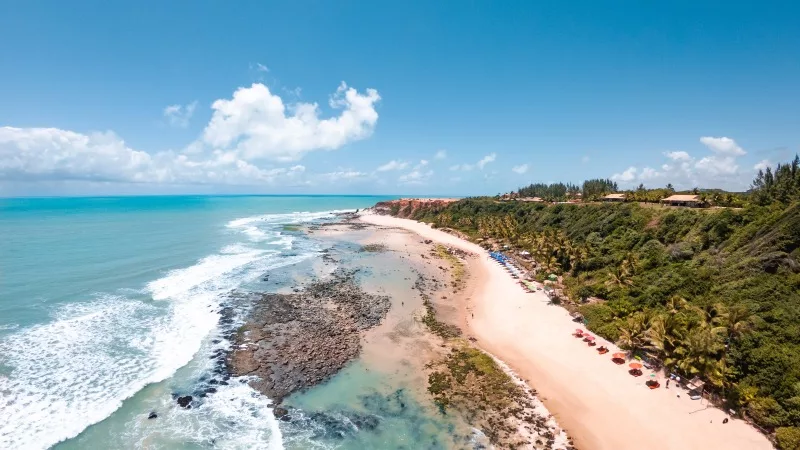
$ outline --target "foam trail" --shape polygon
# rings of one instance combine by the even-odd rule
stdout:
[[[18,330],[0,339],[0,372],[0,402],[4,418],[0,422],[0,448],[29,449],[46,448],[78,435],[87,427],[108,417],[128,399],[147,385],[165,380],[190,361],[200,349],[204,339],[218,328],[220,303],[228,293],[273,268],[294,264],[317,253],[312,250],[290,257],[282,257],[278,251],[291,249],[294,240],[276,229],[279,224],[296,223],[332,217],[336,212],[267,215],[237,219],[227,223],[228,228],[243,232],[253,243],[253,236],[266,239],[263,245],[276,244],[265,249],[253,248],[242,243],[232,244],[186,268],[174,270],[148,283],[143,291],[121,289],[118,294],[98,294],[93,300],[69,305],[55,311],[50,322]],[[267,432],[263,426],[250,430],[258,434],[248,438],[248,429],[238,430],[241,440],[231,439],[227,448],[247,448],[270,432],[270,448],[281,448],[280,431],[274,418],[265,409],[270,400],[256,394],[246,385],[230,386],[207,399],[209,410],[219,409],[221,417],[243,411],[270,425]],[[242,408],[221,408],[224,399]],[[189,415],[196,412],[178,411]]]

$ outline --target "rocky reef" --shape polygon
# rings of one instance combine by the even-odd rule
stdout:
[[[390,297],[365,293],[357,284],[355,278],[356,271],[338,270],[326,279],[316,281],[292,294],[268,293],[260,297],[245,324],[234,335],[232,348],[227,358],[228,371],[235,376],[256,376],[251,383],[254,388],[268,396],[278,405],[288,395],[315,385],[331,377],[359,354],[361,349],[360,332],[379,325],[390,308]]]

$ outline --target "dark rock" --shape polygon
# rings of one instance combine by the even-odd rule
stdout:
[[[288,415],[289,411],[285,408],[281,407],[275,407],[273,411],[275,417],[279,419],[283,418],[284,416]]]
[[[149,419],[154,419],[158,417],[158,414],[154,411],[153,411],[149,413],[148,418]]]
[[[177,398],[177,402],[179,406],[186,408],[189,407],[193,399],[194,398],[190,395],[186,395],[188,396],[182,396]]]
[[[314,282],[291,294],[263,294],[253,309],[245,326],[250,330],[247,347],[240,348],[244,338],[237,333],[226,361],[229,372],[234,376],[255,375],[259,378],[250,385],[277,402],[293,392],[305,389],[328,379],[359,354],[361,347],[360,332],[378,325],[384,318],[390,306],[389,297],[366,294],[355,281],[355,271],[337,271],[329,279]]]

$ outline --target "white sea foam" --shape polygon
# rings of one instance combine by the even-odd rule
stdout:
[[[277,224],[293,224],[334,217],[337,214],[352,212],[355,210],[331,210],[333,211],[313,212],[299,212],[279,214],[271,214],[239,218],[226,223],[226,227],[243,230],[254,223]]]
[[[240,383],[238,378],[232,378],[227,386],[220,385],[216,393],[207,397],[200,408],[185,410],[172,404],[169,410],[157,421],[135,421],[129,425],[137,437],[137,448],[146,448],[149,441],[154,434],[166,437],[171,441],[183,444],[214,442],[213,447],[228,450],[262,449],[279,450],[283,448],[281,431],[270,407],[271,401],[251,388],[247,383]]]
[[[230,245],[186,268],[174,270],[148,284],[138,295],[129,289],[119,291],[125,295],[100,294],[94,300],[69,305],[55,311],[51,322],[14,331],[0,341],[0,365],[11,369],[9,376],[0,376],[0,409],[4,418],[0,422],[0,448],[29,449],[47,448],[63,440],[76,436],[88,426],[106,418],[121,406],[122,402],[149,384],[167,379],[192,359],[206,337],[218,326],[220,301],[231,291],[271,269],[296,263],[313,255],[313,251],[282,258],[278,250],[292,248],[292,236],[281,235],[275,226],[289,222],[294,223],[330,217],[334,212],[269,215],[239,219],[229,222],[227,227],[241,230],[249,237],[256,235],[252,226],[269,239],[264,244],[276,243],[267,249],[254,248],[242,243]],[[273,416],[266,408],[268,400],[243,384],[236,383],[207,398],[207,409],[225,421],[242,423],[235,433],[230,434],[222,448],[251,448],[263,444],[268,433],[271,448],[280,448],[280,432]],[[177,410],[181,414],[192,414],[200,410]]]

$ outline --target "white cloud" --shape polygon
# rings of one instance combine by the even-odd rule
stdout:
[[[690,155],[687,152],[683,151],[674,151],[672,152],[665,152],[664,155],[668,157],[670,159],[676,161],[688,161],[692,159]]]
[[[523,165],[519,165],[512,168],[512,171],[518,174],[523,174],[527,172],[529,167],[528,164],[521,164]]]
[[[722,154],[724,155],[739,156],[746,154],[746,153],[733,139],[725,137],[701,137],[700,142],[707,146],[711,150],[716,153]]]
[[[630,182],[636,178],[637,168],[632,166],[627,169],[621,173],[616,173],[611,176],[612,180],[624,182]]]
[[[344,169],[345,170],[337,170],[339,171],[325,173],[320,175],[322,179],[328,182],[347,181],[351,181],[370,177],[370,173],[360,172],[360,171]]]
[[[256,70],[260,72],[269,72],[269,68],[263,64],[257,62],[255,65],[255,70]]]
[[[433,170],[424,171],[417,169],[410,172],[399,177],[398,180],[401,184],[422,184],[430,178],[434,174]]]
[[[662,153],[669,161],[661,165],[659,170],[647,167],[640,170],[636,167],[630,167],[624,172],[614,174],[611,178],[622,183],[631,185],[642,182],[662,184],[673,183],[677,188],[687,189],[693,187],[715,187],[727,189],[741,189],[747,186],[751,173],[740,171],[738,158],[746,154],[745,150],[740,147],[733,139],[726,137],[703,137],[699,139],[712,153],[698,159],[684,151],[673,151]]]
[[[124,140],[111,131],[82,133],[54,128],[26,128],[0,127],[0,179],[17,182],[49,181],[173,184],[178,185],[290,185],[300,183],[305,175],[305,166],[277,167],[261,160],[288,161],[298,159],[310,151],[335,149],[355,140],[366,138],[371,134],[378,117],[373,105],[381,98],[375,90],[368,89],[364,95],[342,83],[331,99],[332,106],[341,110],[338,116],[320,120],[316,104],[301,103],[285,106],[282,100],[260,84],[237,90],[231,100],[218,100],[213,104],[214,113],[202,136],[179,152],[169,151],[150,153],[129,147]],[[173,105],[164,109],[164,115],[176,125],[183,126],[195,111],[196,101],[185,106]],[[339,171],[328,177],[351,178],[356,176],[355,171]]]
[[[649,167],[644,167],[641,171],[639,175],[639,179],[644,180],[648,180],[658,178],[659,174],[656,170]]]
[[[495,161],[496,159],[496,153],[492,153],[488,155],[487,155],[480,160],[477,164],[478,167],[482,170],[485,166],[487,164]]]
[[[198,103],[197,101],[194,101],[184,106],[177,104],[167,106],[163,111],[163,115],[171,126],[184,128],[188,126],[191,118],[194,113]]]
[[[379,117],[374,104],[381,99],[376,90],[367,88],[365,95],[360,93],[343,82],[329,101],[330,107],[343,110],[338,116],[320,120],[318,104],[314,103],[298,103],[286,106],[279,96],[272,94],[267,87],[255,82],[251,87],[238,89],[230,100],[221,99],[212,103],[213,115],[202,136],[201,143],[207,148],[232,151],[247,160],[296,161],[309,151],[337,149],[350,142],[370,137]]]
[[[447,151],[443,149],[437,151],[434,157],[434,159],[440,160],[442,159],[446,159],[447,157]]]
[[[408,167],[409,163],[407,162],[395,160],[392,160],[387,163],[380,166],[375,170],[381,172],[397,170],[402,170]]]
[[[292,177],[302,174],[305,169],[301,164],[286,168],[260,168],[239,158],[233,152],[215,151],[201,159],[192,159],[187,155],[169,151],[153,154],[132,149],[120,138],[112,132],[84,134],[52,128],[22,128],[0,127],[0,178],[21,181],[64,180],[97,181],[137,183],[200,184],[227,184],[236,185],[269,184],[277,181],[281,178]]]
[[[433,170],[425,170],[425,169],[429,162],[423,159],[418,164],[414,166],[410,172],[399,177],[398,182],[402,184],[423,184],[434,174]]]
[[[765,170],[768,168],[772,167],[773,165],[769,160],[765,159],[764,159],[755,164],[753,168],[756,171],[761,170]]]

